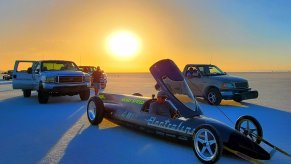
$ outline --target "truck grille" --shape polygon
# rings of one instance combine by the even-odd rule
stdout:
[[[237,82],[239,83],[235,83],[235,87],[238,88],[248,88],[249,86],[248,87],[248,82]]]
[[[59,76],[58,82],[61,83],[79,83],[83,82],[83,77],[81,76]]]

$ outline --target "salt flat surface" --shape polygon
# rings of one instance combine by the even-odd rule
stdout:
[[[11,82],[0,80],[0,163],[117,163],[199,163],[194,154],[191,147],[186,146],[164,140],[116,125],[106,120],[98,127],[91,126],[87,120],[85,111],[87,103],[86,101],[80,101],[79,96],[52,97],[47,104],[38,104],[37,97],[37,93],[33,92],[32,97],[28,98],[24,98],[21,91],[11,89]],[[217,107],[209,105],[199,98],[200,106],[205,115],[218,119],[233,127],[233,123],[240,116],[246,114],[251,115],[257,118],[263,127],[265,138],[274,144],[290,153],[291,153],[291,142],[290,138],[291,132],[291,108],[289,96],[291,98],[291,77],[289,72],[284,75],[275,73],[271,76],[267,74],[240,73],[239,76],[247,77],[250,81],[250,85],[259,90],[260,94],[259,99],[246,101],[242,103],[238,103],[231,101],[223,101],[222,105]],[[150,97],[152,93],[156,93],[153,87],[155,82],[149,74],[108,74],[109,83],[106,92],[131,94],[138,92],[146,96]],[[230,154],[224,154],[218,163],[248,163]],[[289,158],[277,152],[271,160],[262,162],[266,163],[291,163]]]

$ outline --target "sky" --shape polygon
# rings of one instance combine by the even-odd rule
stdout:
[[[15,60],[38,60],[57,59],[74,61],[78,65],[88,65],[99,66],[106,72],[148,72],[150,66],[158,60],[166,58],[173,59],[181,70],[187,64],[214,64],[227,72],[270,71],[291,71],[291,1],[287,0],[259,0],[255,1],[251,0],[222,0],[218,1],[210,0],[94,0],[87,1],[80,0],[0,0],[0,70],[13,69]],[[109,35],[117,31],[129,31],[135,34],[141,41],[140,51],[133,57],[123,58],[114,56],[106,50],[106,41]]]

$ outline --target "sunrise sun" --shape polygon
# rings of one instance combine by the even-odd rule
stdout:
[[[109,53],[119,58],[120,59],[127,59],[132,57],[138,54],[139,50],[140,52],[141,45],[140,38],[139,40],[138,36],[131,32],[125,31],[118,31],[120,32],[115,32],[109,35],[106,42]]]

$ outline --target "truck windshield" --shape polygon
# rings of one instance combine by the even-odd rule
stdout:
[[[195,112],[197,107],[196,100],[193,95],[193,94],[190,89],[185,80],[181,81],[176,81],[169,79],[171,78],[165,77],[167,78],[163,78],[163,81],[166,86],[171,93],[181,102],[189,108]]]
[[[41,67],[41,71],[77,71],[79,70],[75,63],[67,61],[46,61],[42,63]]]
[[[225,75],[225,73],[217,67],[213,65],[206,65],[202,66],[198,66],[198,68],[201,74],[205,76],[212,76]]]

